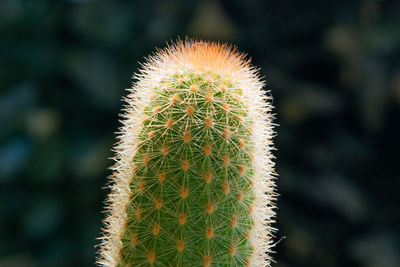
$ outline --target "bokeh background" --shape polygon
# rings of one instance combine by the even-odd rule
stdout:
[[[298,0],[173,1],[35,0],[0,0],[0,266],[93,266],[101,226],[103,203],[108,190],[103,188],[107,181],[116,131],[120,125],[118,114],[122,106],[121,98],[131,84],[133,74],[147,55],[168,41],[187,36],[231,42],[250,55],[274,96],[277,128],[276,147],[279,197],[277,215],[277,240],[286,236],[275,248],[276,267],[307,266],[399,267],[400,261],[400,1]]]

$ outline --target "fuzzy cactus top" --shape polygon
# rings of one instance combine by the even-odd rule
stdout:
[[[108,266],[269,266],[271,258],[269,254],[272,243],[271,236],[274,213],[274,172],[271,152],[273,129],[270,100],[262,89],[263,84],[260,80],[256,71],[245,57],[230,46],[221,44],[188,40],[179,41],[150,57],[139,74],[135,76],[137,80],[126,99],[123,124],[119,135],[112,177],[111,192],[108,198],[105,226],[98,264]]]

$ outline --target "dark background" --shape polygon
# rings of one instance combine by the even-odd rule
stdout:
[[[0,8],[0,266],[94,266],[96,238],[100,236],[103,202],[108,191],[104,189],[109,171],[112,144],[116,141],[114,133],[120,125],[118,114],[122,106],[121,98],[131,84],[131,77],[145,57],[167,41],[188,36],[231,42],[250,55],[273,94],[277,113],[276,168],[280,175],[278,182],[277,239],[286,236],[275,248],[276,267],[301,266],[400,267],[400,182],[399,178],[400,90],[400,1],[301,0],[261,1],[98,1],[93,0],[45,1],[1,0]]]

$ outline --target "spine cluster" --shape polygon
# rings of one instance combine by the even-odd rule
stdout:
[[[187,41],[178,43],[152,57],[138,76],[139,80],[128,97],[124,123],[116,149],[117,153],[108,205],[109,214],[105,221],[105,229],[98,264],[108,266],[269,266],[271,241],[274,193],[273,164],[270,156],[272,131],[270,105],[261,90],[262,85],[253,69],[232,48],[218,44]]]

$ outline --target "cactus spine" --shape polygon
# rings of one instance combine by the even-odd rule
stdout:
[[[179,41],[149,58],[140,73],[136,77],[137,81],[127,97],[123,123],[116,148],[116,164],[113,169],[111,191],[107,203],[108,216],[105,220],[105,227],[97,264],[107,266],[269,266],[271,258],[269,254],[272,243],[271,233],[274,214],[274,165],[271,154],[273,129],[270,100],[261,90],[263,83],[259,80],[257,72],[245,57],[230,46],[217,43],[186,40]]]

